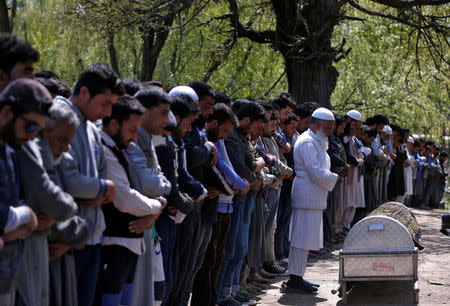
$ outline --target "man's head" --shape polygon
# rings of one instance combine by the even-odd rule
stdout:
[[[305,131],[309,128],[309,121],[313,112],[318,108],[319,108],[318,104],[314,102],[306,102],[299,105],[295,108],[294,113],[298,116],[299,120],[297,126],[297,130],[299,133],[303,133]]]
[[[71,96],[72,92],[71,88],[60,80],[59,78],[51,77],[52,78],[47,78],[37,77],[36,80],[46,87],[48,91],[49,91],[53,98],[59,95],[60,96],[64,96],[62,97],[68,98]]]
[[[143,84],[139,81],[134,79],[124,79],[123,81],[125,93],[131,96],[134,96],[137,92],[143,88],[144,88]]]
[[[262,127],[264,122],[268,122],[267,114],[264,109],[260,104],[252,102],[241,101],[239,106],[233,105],[233,110],[236,110],[235,113],[238,118],[239,122],[239,128],[244,134],[249,135],[252,140],[257,139],[262,133]]]
[[[231,108],[232,105],[231,100],[225,93],[221,92],[215,91],[215,103],[222,103],[226,105],[227,107]]]
[[[288,138],[292,139],[292,138],[296,131],[297,124],[299,120],[297,116],[293,113],[291,113],[288,118],[288,119],[281,123],[281,127],[285,133]]]
[[[340,115],[335,115],[335,129],[334,134],[339,137],[340,137],[344,134],[344,130],[346,125],[346,121],[344,117]]]
[[[381,114],[376,114],[376,115],[372,117],[372,123],[374,124],[378,134],[380,134],[384,127],[384,126],[389,124],[389,119],[385,116]]]
[[[212,88],[208,85],[202,82],[192,82],[187,85],[190,87],[195,91],[198,97],[198,102],[201,112],[201,117],[205,120],[207,120],[209,116],[213,113],[213,106],[215,102],[215,94]]]
[[[127,148],[131,143],[137,139],[138,131],[143,119],[146,110],[137,99],[128,95],[121,95],[113,105],[112,108],[111,116],[103,119],[103,129],[115,142],[118,148],[123,149]]]
[[[171,100],[166,92],[160,88],[155,86],[151,86],[141,90],[136,93],[134,97],[146,108],[146,111],[142,125],[143,128],[151,135],[162,135],[165,127],[170,121],[169,119],[169,115]]]
[[[0,96],[0,140],[15,149],[19,149],[21,145],[27,141],[35,138],[43,126],[48,115],[48,111],[52,104],[52,98],[49,92],[43,85],[36,81],[31,79],[19,79],[10,83],[5,89]]]
[[[271,137],[273,134],[277,129],[277,127],[280,123],[279,117],[280,111],[280,109],[274,104],[270,102],[263,100],[257,100],[254,102],[259,104],[265,109],[268,120],[268,122],[263,123],[262,128],[262,135],[265,137]]]
[[[385,126],[380,134],[380,136],[385,142],[389,140],[393,133],[392,129],[389,125],[385,125]]]
[[[448,153],[445,151],[441,151],[443,152],[440,152],[439,156],[439,160],[443,162],[446,162],[444,161],[448,160]]]
[[[111,115],[111,109],[118,97],[124,93],[123,83],[114,70],[106,64],[102,63],[97,63],[89,66],[88,69],[81,73],[74,88],[71,100],[81,112],[85,118],[93,122]]]
[[[283,92],[275,96],[275,97],[272,102],[279,110],[279,113],[281,122],[287,120],[290,114],[296,108],[296,104],[294,98],[289,93]]]
[[[235,115],[229,107],[222,103],[216,103],[213,108],[213,113],[208,117],[206,125],[206,132],[208,140],[215,142],[220,139],[225,139],[234,127],[238,127],[239,123]]]
[[[197,103],[192,100],[190,96],[181,94],[183,95],[178,95],[173,98],[170,108],[177,121],[177,126],[173,133],[173,137],[176,139],[180,139],[184,137],[186,133],[192,131],[192,124],[194,120],[198,117],[200,113],[200,109]]]
[[[69,145],[75,134],[76,129],[79,124],[79,120],[76,113],[73,110],[67,103],[59,100],[55,100],[52,105],[49,111],[49,115],[45,125],[44,135],[46,137],[54,160],[58,158],[65,152],[69,151]]]
[[[345,117],[346,119],[345,135],[353,136],[357,136],[359,134],[361,126],[362,118],[361,114],[356,110],[350,110]]]
[[[371,144],[374,140],[377,134],[377,130],[369,127],[364,128],[363,136],[361,138],[361,139],[366,146],[370,146]]]
[[[335,119],[333,113],[328,109],[322,107],[315,110],[312,114],[310,120],[310,129],[317,135],[322,137],[326,137],[330,136],[333,132],[335,127]]]
[[[0,34],[0,93],[4,90],[9,83],[20,78],[34,78],[34,69],[33,64],[39,60],[39,53],[28,44],[20,40],[16,36],[6,33]]]

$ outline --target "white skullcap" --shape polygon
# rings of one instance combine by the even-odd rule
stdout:
[[[411,136],[409,136],[407,140],[408,143],[414,143],[415,141],[413,137]]]
[[[334,121],[335,119],[333,114],[330,110],[326,108],[321,107],[317,109],[312,113],[312,117],[323,120]]]
[[[388,135],[392,135],[392,130],[390,126],[389,125],[385,125],[385,126],[382,131],[383,132],[387,133]]]
[[[186,95],[190,97],[193,101],[197,101],[199,100],[198,96],[195,91],[191,87],[183,85],[181,86],[177,86],[170,90],[169,94],[169,97],[175,97],[181,95]]]
[[[346,115],[354,120],[358,121],[362,121],[362,116],[360,112],[356,110],[351,110],[347,113],[348,114]]]
[[[411,135],[414,140],[419,140],[420,139],[419,135],[415,134],[414,134],[412,135]]]

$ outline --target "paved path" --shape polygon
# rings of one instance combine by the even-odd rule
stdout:
[[[421,226],[422,236],[421,242],[425,249],[419,253],[419,271],[420,305],[435,305],[450,304],[450,237],[445,236],[439,232],[441,224],[441,213],[437,211],[421,210],[413,210]],[[287,278],[279,279],[273,283],[264,295],[259,296],[259,305],[342,305],[340,298],[336,295],[331,294],[331,290],[338,281],[338,249],[342,246],[338,246],[333,252],[324,255],[319,259],[310,260],[304,278],[322,285],[316,295],[300,294],[282,294],[279,290],[281,283]],[[348,298],[348,304],[355,305],[409,305],[413,304],[412,284],[407,282],[382,282],[361,283],[353,289]],[[432,285],[427,283],[427,279],[448,284],[446,285]]]

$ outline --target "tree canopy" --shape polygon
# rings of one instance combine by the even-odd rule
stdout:
[[[67,0],[13,1],[0,0],[8,6],[10,28],[18,36],[30,42],[42,55],[36,69],[52,70],[71,86],[78,75],[89,63],[100,61],[109,63],[125,78],[161,81],[166,88],[196,80],[206,81],[217,90],[225,92],[233,98],[243,97],[271,99],[277,92],[290,90],[293,81],[286,69],[286,60],[290,58],[328,58],[339,76],[331,88],[329,100],[335,111],[341,114],[352,108],[360,109],[364,117],[383,112],[403,126],[410,127],[413,132],[430,135],[436,138],[449,134],[450,98],[449,66],[450,61],[449,32],[450,4],[443,0],[368,0],[352,1],[314,0],[292,1],[174,1],[117,0],[113,1]],[[328,16],[329,26],[324,28],[311,17],[311,11],[324,4],[335,6],[336,15]],[[280,32],[283,27],[292,29],[291,33]],[[327,14],[322,9],[315,14]],[[281,11],[285,15],[285,20],[280,18]],[[324,34],[330,41],[324,43]]]

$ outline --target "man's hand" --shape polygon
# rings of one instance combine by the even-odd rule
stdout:
[[[208,191],[207,197],[210,198],[214,198],[220,195],[221,191],[215,187],[206,187],[206,188]]]
[[[96,198],[90,199],[78,199],[80,198],[75,199],[76,203],[81,207],[95,207],[104,204],[109,203],[104,201],[106,201],[106,197],[105,196],[103,197]]]
[[[49,249],[49,260],[51,261],[55,260],[59,258],[63,255],[68,251],[69,251],[71,247],[63,243],[51,243],[48,245]]]
[[[262,157],[258,157],[256,160],[255,158],[256,166],[255,172],[257,172],[263,168],[264,166],[265,168],[265,162],[263,158]]]
[[[51,218],[44,214],[39,213],[38,215],[37,213],[37,218],[38,222],[37,231],[41,231],[45,230],[49,228],[54,224],[55,220]]]
[[[217,163],[218,159],[218,153],[216,148],[214,144],[213,143],[208,141],[207,143],[212,146],[211,155],[211,165],[215,165]]]
[[[286,143],[285,147],[284,145],[285,153],[286,153],[290,152],[292,149],[292,145],[288,143]]]
[[[107,188],[106,194],[105,194],[104,198],[105,198],[103,203],[108,203],[113,201],[115,197],[115,184],[114,182],[110,180],[106,180]]]
[[[37,217],[33,210],[30,207],[26,207],[29,209],[30,219],[28,222],[20,226],[16,229],[10,232],[3,235],[2,238],[5,242],[9,242],[18,239],[23,239],[27,237],[37,228],[38,222]]]
[[[153,223],[157,218],[160,214],[157,214],[153,215],[148,215],[135,220],[130,222],[129,225],[129,229],[131,233],[140,234],[150,228]]]
[[[239,191],[238,193],[244,194],[248,192],[249,191],[251,186],[247,180],[246,179],[242,179],[248,184],[247,187],[243,190]]]

